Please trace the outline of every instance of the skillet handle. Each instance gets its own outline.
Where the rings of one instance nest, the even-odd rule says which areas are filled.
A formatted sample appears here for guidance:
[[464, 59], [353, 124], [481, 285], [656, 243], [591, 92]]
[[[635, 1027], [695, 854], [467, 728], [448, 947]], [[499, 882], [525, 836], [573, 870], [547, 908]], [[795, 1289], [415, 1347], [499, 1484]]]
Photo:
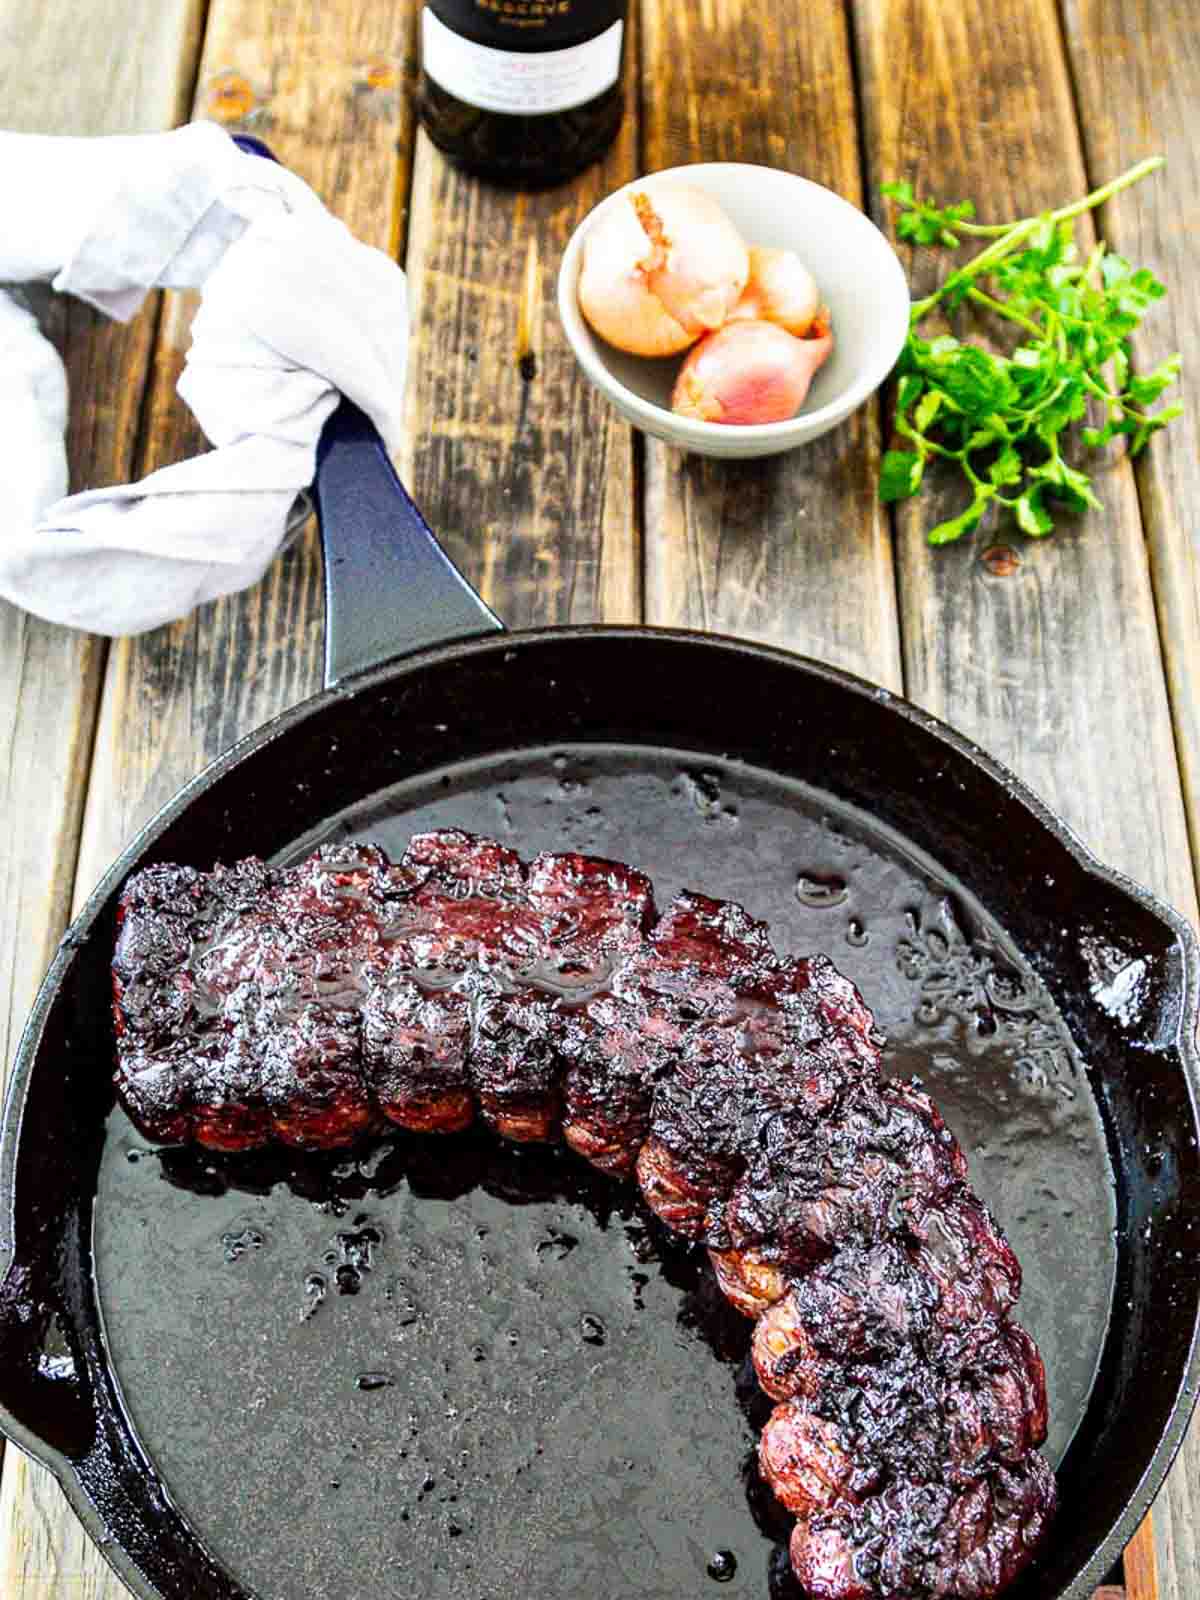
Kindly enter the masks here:
[[[451, 640], [503, 630], [504, 625], [454, 567], [394, 471], [379, 433], [363, 412], [344, 398], [325, 426], [318, 448], [314, 495], [324, 554], [326, 607], [325, 683], [328, 687], [391, 658]], [[246, 153], [275, 162], [271, 148], [251, 135], [236, 135], [233, 141]]]
[[503, 624], [455, 568], [397, 477], [377, 429], [357, 407], [344, 398], [325, 426], [318, 448], [314, 496], [324, 553], [326, 605], [325, 683], [330, 686], [391, 658], [440, 643], [503, 630]]

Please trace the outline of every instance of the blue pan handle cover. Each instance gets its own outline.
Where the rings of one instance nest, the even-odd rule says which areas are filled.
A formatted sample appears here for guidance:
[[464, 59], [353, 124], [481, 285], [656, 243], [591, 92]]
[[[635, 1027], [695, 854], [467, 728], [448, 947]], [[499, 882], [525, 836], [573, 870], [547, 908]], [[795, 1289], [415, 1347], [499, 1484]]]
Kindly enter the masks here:
[[326, 606], [325, 682], [328, 686], [397, 656], [456, 639], [503, 630], [503, 624], [454, 567], [396, 475], [377, 429], [359, 409], [344, 398], [326, 425], [319, 443], [314, 495], [324, 550]]

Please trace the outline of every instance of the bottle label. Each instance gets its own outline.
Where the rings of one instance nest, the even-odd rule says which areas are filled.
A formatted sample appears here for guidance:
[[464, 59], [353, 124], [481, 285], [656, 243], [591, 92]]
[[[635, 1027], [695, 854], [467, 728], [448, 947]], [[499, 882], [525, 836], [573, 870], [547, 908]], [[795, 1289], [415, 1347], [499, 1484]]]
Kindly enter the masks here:
[[619, 80], [623, 23], [616, 21], [593, 39], [561, 49], [518, 52], [489, 47], [465, 38], [444, 24], [427, 5], [423, 12], [422, 41], [422, 66], [427, 75], [450, 95], [480, 109], [518, 115], [532, 115], [564, 111], [591, 101]]

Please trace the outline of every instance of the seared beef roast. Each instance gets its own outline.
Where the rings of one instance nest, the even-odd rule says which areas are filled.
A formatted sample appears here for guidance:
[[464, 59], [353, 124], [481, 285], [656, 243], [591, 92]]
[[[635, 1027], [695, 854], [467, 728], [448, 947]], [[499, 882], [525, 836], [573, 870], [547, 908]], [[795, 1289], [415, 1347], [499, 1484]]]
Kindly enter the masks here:
[[447, 829], [414, 837], [399, 864], [374, 847], [329, 846], [292, 868], [251, 860], [207, 873], [168, 864], [144, 869], [123, 890], [113, 969], [119, 1098], [149, 1138], [241, 1151], [275, 1139], [309, 1149], [341, 1146], [392, 1123], [422, 1133], [465, 1129], [478, 1115], [510, 1140], [563, 1140], [604, 1172], [637, 1178], [646, 1202], [673, 1231], [706, 1244], [723, 1294], [755, 1323], [752, 1358], [762, 1389], [777, 1402], [760, 1440], [760, 1471], [796, 1519], [790, 1558], [812, 1600], [984, 1600], [999, 1593], [1032, 1558], [1053, 1514], [1055, 1479], [1037, 1451], [1046, 1433], [1046, 1378], [1034, 1342], [1009, 1316], [1020, 1290], [1020, 1267], [992, 1217], [968, 1186], [963, 1152], [918, 1084], [880, 1078], [880, 1042], [863, 999], [824, 957], [782, 959], [742, 907], [689, 892], [658, 917], [648, 879], [625, 865], [568, 853], [541, 855], [529, 866], [503, 845]]

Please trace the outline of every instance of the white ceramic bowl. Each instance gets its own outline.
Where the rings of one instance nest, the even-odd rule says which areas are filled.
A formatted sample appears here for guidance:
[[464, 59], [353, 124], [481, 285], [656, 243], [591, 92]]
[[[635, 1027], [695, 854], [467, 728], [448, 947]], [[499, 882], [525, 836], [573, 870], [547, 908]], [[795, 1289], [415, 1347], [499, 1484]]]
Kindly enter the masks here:
[[[821, 435], [841, 422], [879, 387], [899, 357], [908, 330], [910, 297], [903, 270], [887, 239], [861, 211], [829, 189], [785, 170], [740, 163], [708, 163], [683, 166], [651, 174], [613, 193], [592, 210], [569, 238], [558, 280], [559, 311], [568, 340], [586, 375], [635, 426], [678, 447], [710, 456], [749, 457], [784, 452]], [[670, 410], [670, 392], [683, 356], [655, 361], [618, 351], [594, 334], [579, 311], [577, 289], [584, 242], [590, 229], [628, 188], [651, 191], [665, 181], [707, 190], [721, 205], [749, 244], [794, 249], [812, 272], [831, 314], [836, 347], [816, 376], [800, 414], [787, 421], [753, 425], [728, 425], [679, 417]]]

